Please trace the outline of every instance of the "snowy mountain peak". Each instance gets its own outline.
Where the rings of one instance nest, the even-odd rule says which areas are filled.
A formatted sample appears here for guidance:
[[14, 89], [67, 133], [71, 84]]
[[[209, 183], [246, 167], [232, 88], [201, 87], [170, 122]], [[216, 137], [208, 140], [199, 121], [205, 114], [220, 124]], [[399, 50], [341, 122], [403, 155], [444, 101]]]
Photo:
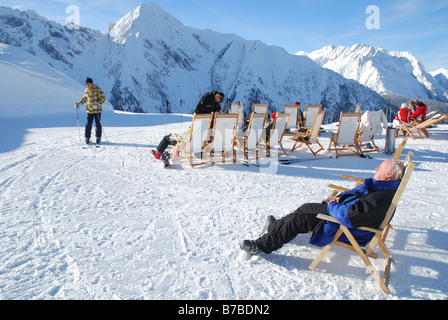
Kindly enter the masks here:
[[124, 44], [129, 37], [132, 36], [138, 37], [141, 35], [147, 36], [153, 34], [159, 34], [164, 31], [167, 27], [174, 29], [184, 26], [181, 22], [161, 8], [157, 3], [152, 2], [150, 3], [144, 3], [128, 13], [113, 25], [108, 33], [113, 39], [113, 41], [120, 44]]
[[326, 46], [307, 55], [320, 65], [324, 67], [339, 73], [349, 79], [355, 80], [381, 94], [399, 94], [411, 97], [416, 97], [424, 99], [432, 99], [444, 102], [448, 101], [448, 92], [440, 84], [410, 52], [404, 51], [391, 51], [363, 44], [356, 44], [350, 47], [338, 46]]

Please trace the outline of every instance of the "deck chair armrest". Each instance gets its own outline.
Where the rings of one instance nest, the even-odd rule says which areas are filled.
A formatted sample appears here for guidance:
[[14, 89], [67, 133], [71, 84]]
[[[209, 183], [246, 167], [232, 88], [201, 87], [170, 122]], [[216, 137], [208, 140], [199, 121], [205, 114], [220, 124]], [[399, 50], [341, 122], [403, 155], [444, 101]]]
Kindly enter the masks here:
[[[329, 215], [323, 214], [318, 214], [316, 217], [320, 219], [339, 224], [341, 224], [337, 219]], [[382, 232], [381, 230], [367, 227], [359, 227], [355, 229], [358, 229], [368, 231], [381, 234]]]
[[329, 184], [328, 187], [338, 191], [345, 192], [345, 191], [349, 191], [350, 189], [344, 187], [333, 185], [335, 184]]
[[318, 214], [316, 217], [322, 220], [324, 220], [340, 224], [337, 219], [329, 215], [323, 214]]

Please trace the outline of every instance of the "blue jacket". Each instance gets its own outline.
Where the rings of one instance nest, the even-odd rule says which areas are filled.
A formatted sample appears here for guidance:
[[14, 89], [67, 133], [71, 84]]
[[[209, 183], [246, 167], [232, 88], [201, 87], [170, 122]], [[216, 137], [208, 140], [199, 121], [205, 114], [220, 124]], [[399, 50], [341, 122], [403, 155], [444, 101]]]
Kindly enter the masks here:
[[[353, 235], [360, 245], [364, 245], [370, 241], [374, 235], [372, 232], [355, 229], [362, 226], [366, 227], [377, 228], [381, 225], [401, 180], [377, 181], [371, 178], [366, 180], [364, 183], [353, 189], [339, 194], [341, 198], [340, 202], [328, 202], [328, 213], [335, 218], [343, 225], [350, 229]], [[315, 228], [310, 243], [319, 246], [324, 246], [331, 243], [339, 227], [336, 223], [324, 221]], [[348, 240], [343, 234], [339, 239], [339, 241], [349, 244]]]

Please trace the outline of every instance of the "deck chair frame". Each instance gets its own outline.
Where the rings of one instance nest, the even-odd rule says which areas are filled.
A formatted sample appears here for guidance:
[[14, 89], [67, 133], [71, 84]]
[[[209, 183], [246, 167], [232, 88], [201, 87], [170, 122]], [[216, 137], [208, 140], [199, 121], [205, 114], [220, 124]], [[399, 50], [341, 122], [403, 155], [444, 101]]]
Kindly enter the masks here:
[[358, 134], [360, 121], [361, 117], [361, 113], [345, 113], [341, 112], [338, 129], [337, 133], [331, 132], [330, 142], [329, 146], [328, 151], [336, 151], [336, 157], [343, 156], [359, 156], [362, 154], [359, 143], [358, 138]]
[[[315, 157], [319, 152], [325, 149], [319, 142], [318, 137], [323, 120], [325, 115], [326, 109], [324, 109], [316, 113], [313, 123], [312, 128], [308, 131], [304, 133], [302, 132], [296, 132], [296, 136], [290, 140], [296, 141], [295, 142], [291, 150], [293, 152], [304, 144], [305, 144]], [[312, 146], [313, 144], [317, 144], [318, 148], [313, 150]]]
[[211, 142], [206, 145], [206, 152], [209, 152], [209, 158], [212, 159], [212, 164], [215, 164], [214, 158], [222, 158], [222, 163], [226, 163], [226, 157], [228, 153], [231, 153], [231, 160], [233, 163], [236, 161], [235, 142], [235, 135], [238, 123], [239, 113], [229, 113], [227, 114], [216, 114], [214, 118], [214, 123], [213, 127], [212, 132]]
[[[391, 255], [388, 251], [385, 242], [388, 233], [392, 227], [390, 223], [396, 209], [399, 201], [406, 187], [415, 166], [411, 161], [405, 171], [404, 175], [388, 209], [385, 217], [382, 223], [378, 229], [364, 227], [356, 228], [374, 233], [373, 237], [364, 250], [354, 237], [349, 229], [340, 223], [333, 217], [322, 214], [317, 215], [318, 218], [338, 224], [339, 228], [334, 237], [332, 242], [321, 249], [320, 253], [307, 269], [314, 270], [321, 260], [329, 251], [333, 244], [357, 253], [381, 288], [387, 294], [391, 293], [388, 287], [391, 262], [395, 262]], [[382, 278], [372, 264], [369, 258], [377, 259], [379, 255], [372, 251], [377, 247], [382, 252], [386, 259], [385, 265]], [[338, 241], [344, 233], [351, 244], [342, 243]]]
[[201, 165], [207, 164], [207, 162], [202, 161], [198, 163], [194, 163], [194, 155], [200, 153], [202, 158], [204, 154], [210, 164], [212, 160], [208, 157], [208, 153], [204, 150], [209, 141], [210, 137], [210, 127], [212, 123], [213, 117], [213, 113], [210, 114], [194, 114], [190, 128], [190, 131], [186, 139], [180, 138], [176, 138], [177, 142], [174, 148], [173, 157], [173, 161], [174, 161], [179, 151], [180, 151], [189, 164], [191, 168]]
[[422, 139], [429, 136], [429, 132], [428, 134], [427, 128], [443, 120], [448, 117], [448, 114], [439, 114], [433, 116], [429, 119], [421, 123], [415, 125], [404, 122], [400, 125], [396, 135], [399, 136], [411, 137], [413, 140], [418, 139]]
[[316, 114], [322, 109], [322, 105], [309, 105], [307, 104], [304, 117], [304, 122], [302, 125], [302, 127], [306, 129], [310, 129], [312, 127], [314, 120]]
[[238, 126], [241, 127], [243, 126], [245, 122], [244, 109], [244, 103], [240, 103], [238, 102], [236, 103], [231, 103], [229, 113], [238, 113]]
[[[274, 145], [278, 145], [281, 149], [284, 156], [288, 155], [283, 146], [282, 142], [290, 116], [290, 113], [279, 113], [274, 120], [274, 123], [268, 138], [266, 142], [261, 140], [259, 141], [266, 146], [266, 151], [270, 156], [270, 150]], [[272, 139], [274, 138], [278, 138], [274, 141]]]
[[266, 119], [263, 113], [258, 114], [256, 113], [251, 113], [249, 124], [244, 136], [236, 137], [235, 141], [236, 143], [236, 147], [242, 150], [243, 154], [247, 161], [249, 161], [249, 150], [255, 150], [256, 155], [256, 159], [258, 158], [259, 144], [265, 124]]
[[[361, 141], [363, 130], [359, 130], [359, 131], [357, 134], [357, 138], [360, 152], [362, 153], [379, 152], [380, 152], [374, 140], [374, 135], [370, 136], [368, 140]], [[362, 147], [363, 142], [364, 143], [369, 143], [371, 144], [373, 148], [371, 149], [367, 149]]]

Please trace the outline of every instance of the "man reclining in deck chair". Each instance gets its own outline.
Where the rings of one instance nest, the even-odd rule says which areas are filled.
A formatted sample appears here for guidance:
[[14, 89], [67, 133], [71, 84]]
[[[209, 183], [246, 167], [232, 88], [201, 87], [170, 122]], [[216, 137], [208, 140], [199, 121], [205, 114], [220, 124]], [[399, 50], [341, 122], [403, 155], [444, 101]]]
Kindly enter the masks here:
[[[402, 162], [396, 159], [386, 159], [375, 171], [374, 176], [352, 190], [341, 193], [334, 199], [321, 203], [308, 203], [301, 206], [294, 212], [282, 218], [277, 220], [272, 216], [268, 216], [265, 226], [266, 233], [255, 240], [243, 240], [240, 244], [241, 249], [251, 254], [270, 253], [280, 248], [293, 239], [300, 233], [307, 233], [313, 230], [310, 243], [319, 246], [324, 246], [331, 243], [339, 227], [332, 222], [321, 223], [321, 219], [315, 218], [319, 213], [333, 216], [342, 224], [349, 228], [367, 227], [378, 228], [383, 221], [396, 191], [400, 184], [405, 168]], [[350, 229], [361, 246], [372, 240], [373, 233], [357, 229]], [[343, 235], [339, 241], [349, 243]]]

